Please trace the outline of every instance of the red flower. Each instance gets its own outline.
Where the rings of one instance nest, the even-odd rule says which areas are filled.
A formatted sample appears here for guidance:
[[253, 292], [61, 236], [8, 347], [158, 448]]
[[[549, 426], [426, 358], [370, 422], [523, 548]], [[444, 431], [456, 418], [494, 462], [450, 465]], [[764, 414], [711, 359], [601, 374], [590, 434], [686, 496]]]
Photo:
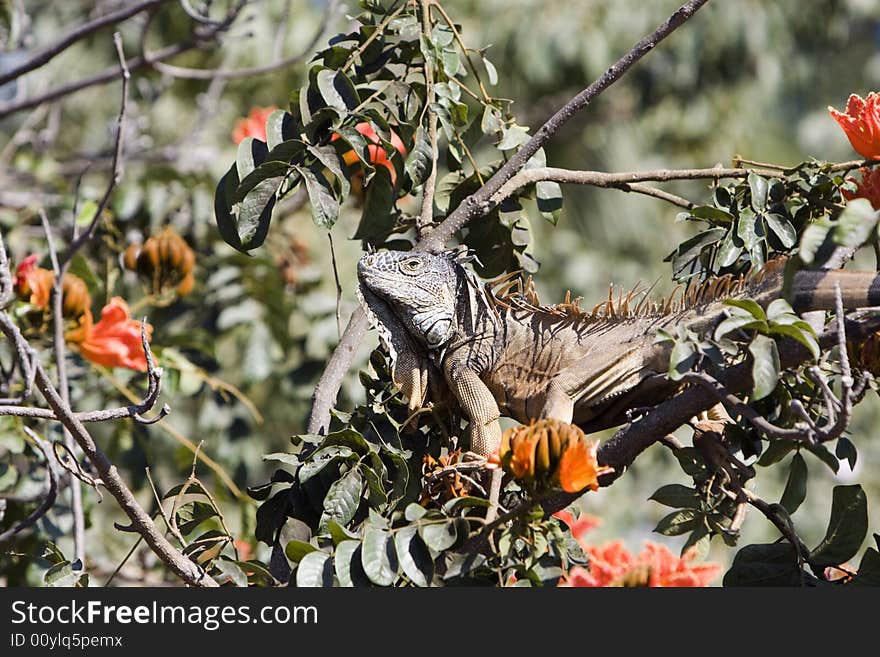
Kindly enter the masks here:
[[247, 117], [238, 119], [232, 133], [232, 140], [236, 145], [248, 137], [252, 137], [261, 141], [266, 141], [266, 122], [270, 114], [278, 108], [270, 105], [270, 107], [255, 107], [251, 109]]
[[[368, 160], [373, 165], [386, 167], [390, 174], [392, 184], [396, 184], [396, 169], [381, 143], [381, 139], [368, 122], [362, 122], [355, 125], [355, 129], [367, 139], [374, 143], [367, 146]], [[390, 141], [392, 145], [402, 156], [406, 155], [407, 151], [401, 139], [392, 129], [390, 135]], [[343, 159], [347, 165], [352, 166], [358, 162], [358, 156], [353, 149], [343, 153]], [[339, 134], [335, 133], [331, 136], [331, 143], [339, 138]]]
[[871, 91], [865, 100], [856, 94], [850, 95], [845, 112], [841, 112], [829, 106], [828, 109], [831, 115], [844, 130], [852, 146], [859, 154], [868, 159], [880, 159], [880, 106], [880, 94]]
[[872, 167], [862, 167], [859, 169], [861, 176], [861, 181], [857, 181], [853, 178], [847, 179], [857, 183], [857, 188], [855, 192], [850, 192], [844, 189], [841, 190], [842, 195], [848, 200], [856, 198], [864, 198], [869, 200], [875, 210], [880, 210], [880, 168]]
[[[121, 298], [115, 297], [101, 310], [101, 320], [93, 326], [91, 332], [79, 346], [80, 353], [87, 359], [97, 364], [109, 367], [123, 367], [143, 371], [147, 369], [146, 359], [141, 342], [141, 330], [140, 323], [130, 318], [127, 305]], [[149, 339], [153, 328], [147, 324], [147, 335]]]

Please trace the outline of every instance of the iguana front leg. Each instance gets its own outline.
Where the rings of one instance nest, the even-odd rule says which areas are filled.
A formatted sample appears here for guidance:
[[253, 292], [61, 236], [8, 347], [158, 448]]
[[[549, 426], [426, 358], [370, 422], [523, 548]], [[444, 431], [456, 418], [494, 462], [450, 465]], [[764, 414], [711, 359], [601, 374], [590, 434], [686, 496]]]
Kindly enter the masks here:
[[498, 406], [491, 392], [475, 372], [464, 366], [452, 365], [446, 373], [450, 388], [470, 421], [471, 452], [487, 458], [499, 449], [501, 441], [501, 429], [498, 421], [500, 414]]

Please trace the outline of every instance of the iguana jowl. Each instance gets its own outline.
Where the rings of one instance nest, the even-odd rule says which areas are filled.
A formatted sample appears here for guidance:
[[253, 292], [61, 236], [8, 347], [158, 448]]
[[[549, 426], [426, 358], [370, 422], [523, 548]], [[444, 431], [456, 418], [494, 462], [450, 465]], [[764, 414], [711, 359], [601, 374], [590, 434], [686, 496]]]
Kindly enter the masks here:
[[[658, 402], [671, 391], [667, 373], [671, 344], [654, 342], [656, 330], [683, 325], [698, 333], [707, 333], [725, 316], [722, 301], [733, 296], [751, 297], [765, 305], [782, 294], [782, 268], [769, 264], [761, 274], [746, 280], [723, 277], [689, 287], [677, 302], [654, 304], [644, 299], [636, 303], [633, 295], [599, 305], [589, 314], [568, 301], [555, 306], [540, 306], [532, 288], [497, 294], [463, 266], [459, 255], [388, 251], [364, 255], [358, 263], [359, 295], [368, 314], [391, 352], [393, 377], [414, 410], [423, 405], [430, 389], [436, 394], [446, 385], [470, 420], [471, 450], [486, 457], [497, 449], [502, 435], [498, 419], [502, 414], [524, 423], [539, 418], [554, 418], [592, 430], [623, 423], [625, 409]], [[880, 276], [875, 272], [833, 271], [798, 271], [788, 296], [796, 312], [834, 308], [837, 284], [846, 308], [880, 306]]]

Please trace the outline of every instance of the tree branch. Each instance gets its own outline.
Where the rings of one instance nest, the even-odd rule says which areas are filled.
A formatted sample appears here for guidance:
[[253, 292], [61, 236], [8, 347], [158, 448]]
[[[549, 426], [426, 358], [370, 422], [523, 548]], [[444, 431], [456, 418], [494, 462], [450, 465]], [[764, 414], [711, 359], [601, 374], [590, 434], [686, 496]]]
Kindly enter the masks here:
[[0, 86], [44, 65], [73, 44], [106, 26], [121, 22], [143, 11], [155, 8], [170, 0], [148, 0], [139, 4], [126, 7], [99, 17], [72, 30], [56, 42], [38, 52], [25, 62], [0, 75]]
[[[654, 31], [642, 39], [595, 81], [558, 110], [519, 151], [504, 165], [474, 194], [468, 197], [428, 236], [415, 245], [414, 250], [435, 252], [443, 249], [450, 238], [470, 221], [488, 212], [491, 208], [489, 201], [502, 185], [515, 175], [542, 146], [549, 141], [568, 120], [591, 103], [594, 99], [623, 76], [631, 67], [665, 38], [694, 15], [709, 0], [689, 0]], [[308, 427], [310, 433], [322, 433], [329, 423], [330, 410], [356, 350], [368, 327], [368, 321], [363, 310], [359, 306], [352, 315], [342, 339], [333, 354], [316, 387]]]
[[[600, 478], [600, 486], [610, 486], [634, 461], [646, 449], [677, 429], [699, 413], [710, 408], [718, 402], [717, 394], [703, 386], [693, 385], [683, 389], [676, 395], [653, 408], [641, 418], [621, 428], [610, 438], [600, 445], [597, 456], [600, 464], [614, 467], [613, 472]], [[880, 328], [880, 315], [862, 312], [852, 314], [844, 321], [846, 333], [850, 340], [863, 339]], [[747, 361], [729, 368], [718, 379], [730, 393], [752, 390], [751, 362]], [[785, 369], [798, 366], [811, 358], [809, 351], [794, 339], [786, 339], [779, 342], [780, 368]], [[546, 514], [550, 514], [571, 504], [582, 493], [559, 493], [545, 505]], [[826, 349], [839, 344], [839, 327], [836, 322], [831, 328], [820, 335], [818, 341], [821, 348]]]

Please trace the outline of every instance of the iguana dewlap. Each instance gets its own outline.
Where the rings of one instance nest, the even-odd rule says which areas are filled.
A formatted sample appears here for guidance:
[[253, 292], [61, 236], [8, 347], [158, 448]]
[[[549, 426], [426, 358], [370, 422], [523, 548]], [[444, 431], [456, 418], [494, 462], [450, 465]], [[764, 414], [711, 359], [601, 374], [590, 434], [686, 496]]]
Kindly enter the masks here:
[[[723, 300], [732, 296], [753, 297], [765, 305], [781, 294], [782, 271], [769, 265], [764, 274], [749, 280], [723, 277], [689, 288], [678, 303], [653, 304], [644, 299], [636, 305], [633, 293], [617, 301], [598, 305], [591, 314], [582, 311], [569, 301], [555, 306], [540, 306], [532, 288], [499, 297], [462, 265], [462, 259], [454, 253], [435, 254], [388, 251], [364, 255], [358, 263], [359, 295], [370, 319], [391, 352], [393, 377], [414, 410], [423, 405], [429, 392], [448, 387], [470, 420], [471, 450], [486, 457], [498, 448], [502, 436], [498, 419], [502, 414], [524, 423], [539, 418], [553, 418], [596, 428], [621, 423], [620, 400], [637, 391], [650, 397], [651, 382], [668, 388], [669, 343], [654, 344], [656, 330], [683, 324], [701, 334], [711, 330], [724, 316]], [[813, 271], [796, 274], [790, 297], [796, 312], [834, 308], [835, 284], [839, 283], [846, 308], [880, 306], [880, 276], [875, 272]]]

